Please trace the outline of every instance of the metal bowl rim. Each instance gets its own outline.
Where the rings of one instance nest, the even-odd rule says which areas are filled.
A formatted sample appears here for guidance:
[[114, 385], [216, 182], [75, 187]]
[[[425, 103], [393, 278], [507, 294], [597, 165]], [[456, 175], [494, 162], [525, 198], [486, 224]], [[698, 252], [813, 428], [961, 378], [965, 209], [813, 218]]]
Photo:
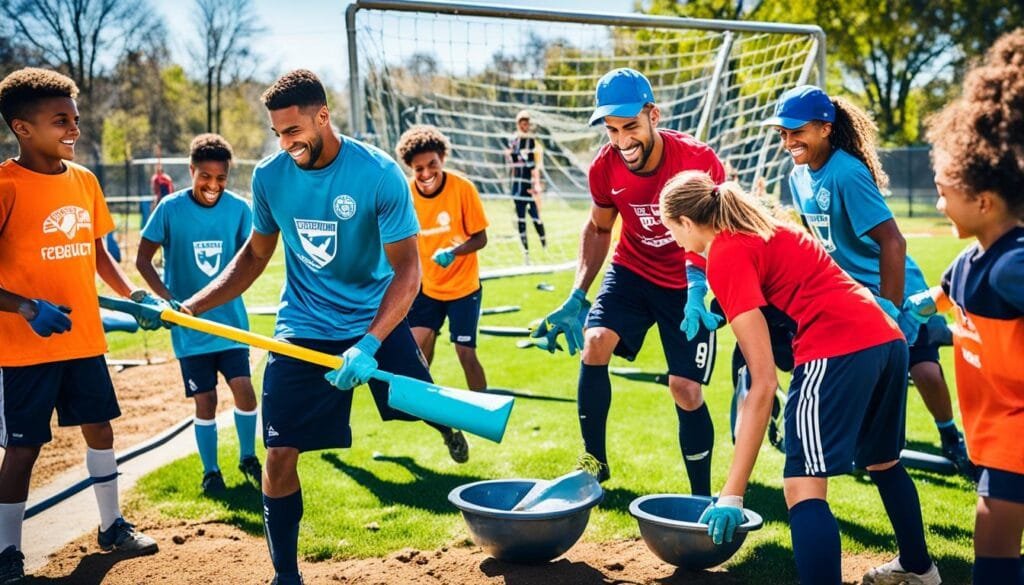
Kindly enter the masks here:
[[531, 482], [535, 483], [544, 480], [533, 478], [509, 478], [503, 479], [483, 480], [457, 486], [449, 492], [448, 497], [449, 502], [463, 512], [469, 512], [481, 516], [492, 518], [522, 520], [545, 520], [565, 517], [587, 510], [596, 506], [603, 500], [604, 494], [603, 489], [598, 493], [572, 507], [560, 510], [538, 512], [524, 511], [501, 510], [485, 507], [466, 501], [462, 496], [462, 492], [479, 485], [518, 482]]
[[[639, 497], [630, 502], [629, 513], [638, 520], [664, 527], [684, 530], [690, 532], [696, 532], [707, 533], [707, 524], [669, 519], [651, 514], [641, 509], [640, 505], [652, 499], [673, 498], [694, 498], [705, 499], [710, 502], [715, 499], [707, 496], [697, 496], [686, 494], [659, 493]], [[736, 531], [745, 532], [757, 530], [763, 526], [763, 519], [758, 513], [744, 507], [743, 511], [748, 521], [736, 527]]]

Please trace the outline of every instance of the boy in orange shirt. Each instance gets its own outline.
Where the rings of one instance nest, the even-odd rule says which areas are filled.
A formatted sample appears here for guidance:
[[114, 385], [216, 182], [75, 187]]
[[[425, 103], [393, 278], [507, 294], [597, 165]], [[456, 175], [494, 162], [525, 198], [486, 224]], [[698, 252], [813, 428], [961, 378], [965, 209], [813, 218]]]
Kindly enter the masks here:
[[458, 174], [444, 170], [444, 163], [450, 148], [448, 139], [435, 126], [413, 126], [401, 136], [395, 152], [415, 174], [409, 185], [421, 228], [418, 243], [422, 274], [422, 287], [411, 308], [408, 317], [413, 334], [428, 363], [432, 362], [437, 335], [447, 316], [449, 321], [450, 337], [471, 390], [484, 390], [487, 386], [485, 374], [476, 354], [476, 339], [482, 298], [477, 253], [487, 244], [486, 228], [488, 224], [477, 189], [469, 180]]
[[[125, 521], [119, 509], [116, 462], [110, 420], [121, 415], [103, 355], [106, 351], [95, 282], [96, 273], [119, 294], [159, 308], [167, 307], [143, 290], [136, 290], [106, 250], [102, 241], [114, 226], [95, 175], [71, 162], [80, 133], [75, 84], [71, 79], [50, 70], [27, 68], [10, 73], [0, 84], [0, 114], [19, 142], [20, 157], [0, 163], [0, 414], [0, 446], [5, 450], [0, 472], [0, 583], [12, 583], [24, 577], [21, 530], [32, 469], [42, 445], [52, 439], [49, 424], [56, 407], [59, 426], [80, 426], [88, 448], [86, 462], [100, 510], [99, 542], [101, 549], [155, 553], [158, 544]], [[155, 329], [163, 325], [158, 318], [139, 318], [142, 328]]]

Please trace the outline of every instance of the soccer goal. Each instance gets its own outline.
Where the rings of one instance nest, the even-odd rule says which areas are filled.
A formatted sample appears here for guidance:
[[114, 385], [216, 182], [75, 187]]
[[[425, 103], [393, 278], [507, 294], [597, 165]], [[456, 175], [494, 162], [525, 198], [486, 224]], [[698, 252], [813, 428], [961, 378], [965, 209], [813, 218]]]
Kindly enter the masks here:
[[590, 208], [587, 167], [605, 138], [603, 128], [587, 127], [597, 80], [614, 67], [633, 67], [650, 78], [662, 113], [661, 127], [686, 131], [711, 145], [730, 168], [731, 177], [749, 189], [759, 185], [770, 190], [779, 181], [786, 156], [758, 122], [770, 115], [778, 94], [794, 85], [818, 81], [824, 70], [824, 33], [815, 26], [560, 11], [459, 3], [380, 0], [362, 0], [348, 7], [347, 18], [352, 128], [356, 135], [392, 153], [399, 135], [414, 123], [437, 125], [454, 143], [447, 165], [472, 178], [483, 196], [490, 221], [488, 248], [480, 256], [485, 272], [521, 269], [526, 261], [518, 230], [509, 142], [515, 132], [517, 112], [529, 111], [532, 134], [544, 149], [540, 166], [544, 187], [538, 201], [548, 243], [545, 250], [527, 216], [528, 245], [533, 265], [563, 266], [576, 258], [579, 232]]

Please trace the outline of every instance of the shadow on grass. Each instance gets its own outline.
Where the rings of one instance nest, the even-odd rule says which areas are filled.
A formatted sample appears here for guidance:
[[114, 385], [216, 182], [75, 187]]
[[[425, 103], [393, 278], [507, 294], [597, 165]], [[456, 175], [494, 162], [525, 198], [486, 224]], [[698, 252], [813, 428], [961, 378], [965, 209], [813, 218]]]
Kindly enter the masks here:
[[262, 517], [263, 511], [262, 494], [253, 484], [246, 482], [229, 486], [224, 490], [210, 494], [202, 494], [202, 497], [218, 502], [226, 512], [217, 520], [236, 526], [251, 535], [263, 537], [264, 531]]
[[557, 402], [574, 403], [577, 401], [573, 398], [546, 395], [536, 394], [519, 390], [515, 390], [499, 388], [489, 388], [481, 392], [495, 395], [508, 396], [530, 400]]
[[464, 484], [487, 479], [476, 475], [441, 473], [418, 464], [409, 456], [380, 456], [377, 460], [396, 464], [408, 470], [415, 477], [415, 482], [398, 482], [382, 479], [370, 471], [347, 463], [334, 452], [320, 454], [321, 459], [330, 464], [372, 492], [383, 505], [397, 504], [441, 514], [453, 514], [458, 511], [447, 501], [447, 494], [453, 489]]

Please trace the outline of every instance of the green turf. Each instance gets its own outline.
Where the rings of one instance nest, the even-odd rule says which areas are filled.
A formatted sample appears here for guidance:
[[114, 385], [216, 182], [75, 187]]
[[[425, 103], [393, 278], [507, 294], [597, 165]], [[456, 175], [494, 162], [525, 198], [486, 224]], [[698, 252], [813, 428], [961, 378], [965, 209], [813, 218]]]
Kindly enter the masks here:
[[[504, 441], [499, 445], [472, 437], [471, 462], [459, 466], [449, 460], [438, 433], [419, 423], [381, 423], [365, 388], [357, 389], [352, 416], [354, 448], [304, 454], [300, 462], [305, 506], [299, 551], [307, 559], [379, 556], [406, 547], [432, 549], [467, 537], [460, 515], [445, 501], [449, 489], [469, 481], [507, 477], [554, 477], [572, 468], [581, 448], [574, 400], [579, 360], [562, 353], [553, 357], [538, 349], [515, 349], [516, 338], [482, 336], [479, 351], [491, 387], [520, 390], [557, 400], [517, 399]], [[626, 509], [633, 498], [654, 492], [688, 492], [676, 436], [676, 417], [666, 387], [613, 377], [614, 394], [608, 433], [612, 478], [606, 485], [607, 497], [593, 516], [584, 538], [594, 541], [638, 536], [637, 526]], [[199, 456], [191, 456], [146, 476], [138, 485], [141, 504], [176, 518], [208, 518], [233, 523], [255, 535], [262, 535], [259, 498], [226, 463], [229, 492], [221, 499], [201, 497]], [[782, 456], [769, 446], [763, 447], [745, 503], [765, 517], [765, 528], [752, 535], [728, 569], [758, 584], [796, 582], [781, 481]], [[930, 547], [948, 584], [968, 582], [974, 502], [972, 486], [960, 479], [913, 472], [922, 500]], [[834, 478], [830, 486], [830, 502], [841, 524], [844, 552], [895, 555], [895, 544], [875, 489], [865, 477]], [[522, 312], [483, 317], [482, 324], [522, 327], [562, 302], [571, 285], [571, 273], [492, 280], [485, 283], [484, 306], [521, 305]], [[706, 395], [717, 430], [713, 486], [717, 491], [724, 481], [732, 451], [728, 434], [728, 410], [731, 391], [727, 362], [734, 340], [727, 327], [718, 337], [719, 365]], [[908, 245], [932, 284], [963, 244], [944, 234], [949, 232], [931, 220], [900, 220], [905, 232], [938, 235], [908, 238]], [[916, 392], [911, 388], [908, 432], [912, 447], [934, 451], [938, 436]], [[441, 383], [457, 387], [465, 384], [451, 344], [445, 338], [438, 342], [433, 373]], [[651, 333], [637, 362], [613, 361], [612, 365], [664, 370], [658, 335]], [[237, 448], [232, 430], [222, 433], [221, 462], [235, 461]], [[279, 283], [262, 280], [253, 298], [278, 290]], [[537, 290], [541, 281], [555, 285], [554, 293]], [[942, 353], [947, 373], [953, 372], [948, 350]]]

